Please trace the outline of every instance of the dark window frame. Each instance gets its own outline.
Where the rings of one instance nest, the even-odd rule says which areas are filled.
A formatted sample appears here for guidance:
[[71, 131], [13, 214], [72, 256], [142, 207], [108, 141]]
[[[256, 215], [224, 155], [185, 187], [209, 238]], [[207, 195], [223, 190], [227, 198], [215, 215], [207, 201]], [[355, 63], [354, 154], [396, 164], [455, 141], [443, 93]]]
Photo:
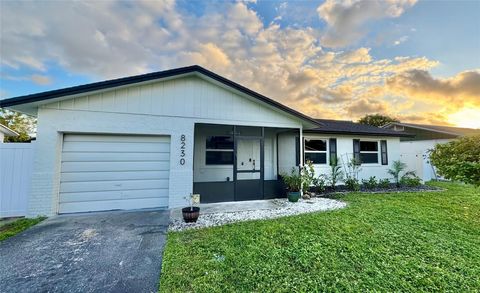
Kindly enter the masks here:
[[[233, 136], [221, 135], [210, 135], [212, 136], [207, 136], [205, 140], [205, 165], [208, 166], [233, 166], [234, 162], [234, 140]], [[215, 137], [220, 137], [231, 138], [231, 148], [212, 148], [212, 145], [209, 146], [209, 140]], [[210, 154], [214, 153], [218, 155], [222, 153], [231, 153], [231, 160], [222, 162], [209, 162], [208, 157], [209, 152]]]
[[[376, 165], [380, 164], [379, 156], [380, 152], [379, 140], [361, 140], [360, 138], [359, 143], [359, 154], [361, 162], [362, 165]], [[375, 143], [376, 145], [376, 150], [374, 151], [363, 151], [362, 148], [362, 142]], [[362, 158], [362, 154], [376, 154], [376, 162], [363, 162], [361, 159]]]

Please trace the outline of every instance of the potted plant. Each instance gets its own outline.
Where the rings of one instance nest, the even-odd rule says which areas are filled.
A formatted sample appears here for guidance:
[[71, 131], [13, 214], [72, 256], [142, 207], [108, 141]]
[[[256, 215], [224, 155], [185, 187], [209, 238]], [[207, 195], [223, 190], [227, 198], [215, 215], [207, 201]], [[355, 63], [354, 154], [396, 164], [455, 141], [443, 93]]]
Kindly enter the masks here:
[[297, 202], [299, 199], [301, 195], [302, 180], [301, 176], [298, 171], [294, 168], [292, 168], [292, 170], [290, 174], [284, 174], [283, 173], [282, 178], [287, 188], [287, 197], [290, 202]]
[[189, 199], [190, 206], [188, 207], [182, 208], [182, 212], [183, 218], [186, 223], [192, 223], [196, 222], [199, 216], [200, 211], [200, 207], [193, 206], [194, 203], [199, 203], [199, 195], [197, 194], [191, 194], [184, 199]]

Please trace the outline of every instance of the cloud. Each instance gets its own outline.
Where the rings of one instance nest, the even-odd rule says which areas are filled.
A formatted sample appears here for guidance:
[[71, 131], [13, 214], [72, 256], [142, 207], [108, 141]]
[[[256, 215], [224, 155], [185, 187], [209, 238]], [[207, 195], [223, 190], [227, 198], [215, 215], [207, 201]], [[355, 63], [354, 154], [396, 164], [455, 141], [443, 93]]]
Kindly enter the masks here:
[[362, 99], [352, 102], [347, 108], [347, 112], [351, 115], [355, 117], [357, 117], [362, 116], [367, 114], [382, 113], [386, 113], [388, 108], [388, 107], [385, 102], [373, 99]]
[[[436, 79], [428, 74], [428, 70], [438, 65], [437, 61], [422, 57], [400, 56], [382, 59], [375, 58], [367, 47], [352, 49], [330, 49], [325, 46], [325, 32], [312, 27], [282, 26], [274, 22], [266, 25], [251, 7], [243, 2], [220, 2], [198, 15], [178, 7], [174, 1], [146, 1], [124, 2], [120, 1], [34, 2], [3, 2], [0, 21], [2, 26], [1, 67], [26, 68], [37, 75], [34, 81], [43, 84], [49, 83], [49, 64], [57, 64], [69, 73], [89, 75], [95, 79], [107, 79], [194, 64], [198, 64], [307, 114], [320, 118], [356, 119], [367, 113], [380, 112], [414, 119], [420, 113], [441, 113], [445, 117], [454, 110], [445, 103], [433, 111], [431, 106], [424, 102], [427, 91], [432, 97], [448, 92], [453, 100], [460, 92], [462, 97], [477, 97], [477, 72], [463, 73], [449, 79]], [[340, 3], [327, 1], [322, 11], [328, 19], [327, 35], [357, 24], [363, 27], [368, 21], [388, 17], [396, 17], [413, 5], [414, 1], [390, 1], [351, 1]], [[367, 9], [366, 17], [361, 15], [358, 8]], [[352, 24], [342, 18], [352, 16]], [[34, 79], [31, 75], [25, 75], [30, 80]], [[468, 103], [475, 103], [469, 98]]]
[[34, 74], [31, 76], [31, 80], [35, 83], [39, 85], [48, 85], [52, 83], [53, 82], [51, 78], [47, 76], [44, 75]]
[[471, 105], [471, 106], [480, 107], [480, 71], [464, 71], [452, 77], [443, 79], [432, 77], [430, 73], [424, 70], [415, 69], [417, 70], [409, 70], [398, 74], [387, 79], [386, 83], [388, 90], [394, 94], [406, 96], [421, 101], [429, 101], [444, 105], [450, 108], [460, 108]]
[[392, 18], [399, 17], [407, 9], [415, 5], [416, 0], [354, 0], [342, 1], [328, 0], [321, 5], [316, 9], [319, 15], [328, 25], [326, 34], [321, 38], [324, 45], [332, 48], [348, 46], [356, 42], [366, 34], [366, 26], [369, 22], [386, 18]]

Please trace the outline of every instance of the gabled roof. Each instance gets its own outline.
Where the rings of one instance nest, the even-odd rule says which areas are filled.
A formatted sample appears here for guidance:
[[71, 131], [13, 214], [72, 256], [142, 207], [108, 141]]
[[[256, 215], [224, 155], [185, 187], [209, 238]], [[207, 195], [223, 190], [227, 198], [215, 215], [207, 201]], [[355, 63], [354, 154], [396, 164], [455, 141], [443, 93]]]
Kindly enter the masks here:
[[360, 135], [383, 136], [387, 136], [402, 137], [400, 136], [410, 137], [411, 135], [407, 133], [401, 133], [388, 129], [381, 128], [369, 125], [357, 123], [351, 121], [322, 119], [315, 119], [324, 125], [313, 129], [306, 130], [305, 132], [312, 133], [324, 133], [341, 134]]
[[319, 123], [314, 119], [282, 104], [217, 74], [202, 67], [197, 65], [190, 66], [157, 72], [115, 79], [87, 84], [33, 94], [15, 97], [3, 100], [0, 100], [0, 107], [10, 107], [23, 104], [34, 103], [75, 95], [85, 94], [86, 93], [120, 87], [162, 79], [171, 78], [184, 75], [196, 74], [200, 74], [252, 97], [260, 101], [290, 114], [313, 125], [319, 125]]
[[461, 136], [470, 135], [480, 134], [480, 129], [465, 128], [435, 125], [419, 124], [407, 123], [391, 122], [381, 128], [387, 128], [392, 125], [396, 125], [405, 127], [409, 127], [429, 131], [446, 134], [457, 136]]
[[13, 130], [2, 124], [0, 124], [0, 131], [2, 134], [3, 132], [5, 136], [18, 136], [19, 134]]

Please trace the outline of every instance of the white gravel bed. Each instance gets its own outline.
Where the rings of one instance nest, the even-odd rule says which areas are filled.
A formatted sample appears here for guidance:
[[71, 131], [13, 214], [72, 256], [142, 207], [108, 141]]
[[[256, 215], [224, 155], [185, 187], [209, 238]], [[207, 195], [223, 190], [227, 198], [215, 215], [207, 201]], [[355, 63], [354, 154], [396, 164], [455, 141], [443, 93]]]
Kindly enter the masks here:
[[274, 208], [270, 209], [253, 210], [221, 213], [213, 213], [203, 214], [200, 210], [200, 216], [196, 223], [186, 223], [180, 218], [171, 219], [169, 230], [174, 231], [180, 231], [188, 229], [194, 229], [224, 225], [230, 223], [253, 220], [272, 219], [287, 216], [338, 209], [346, 207], [346, 203], [338, 200], [323, 198], [311, 198], [313, 199], [306, 200], [300, 199], [297, 203], [292, 203], [285, 199], [276, 199], [272, 202], [276, 203]]

